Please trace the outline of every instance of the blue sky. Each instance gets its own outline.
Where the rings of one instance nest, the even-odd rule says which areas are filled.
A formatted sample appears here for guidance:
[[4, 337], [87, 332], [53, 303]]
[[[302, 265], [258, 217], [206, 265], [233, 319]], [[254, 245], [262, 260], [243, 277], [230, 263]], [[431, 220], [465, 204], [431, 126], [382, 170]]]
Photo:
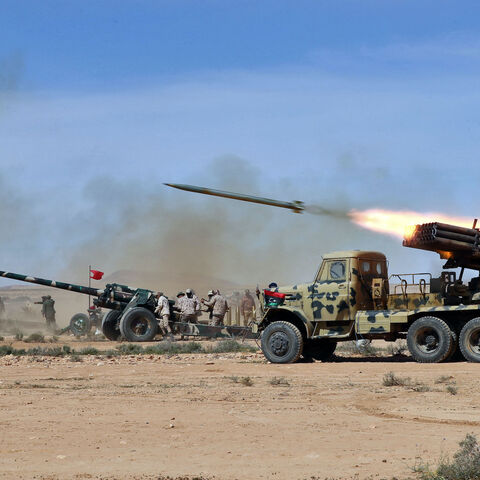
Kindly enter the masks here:
[[[217, 205], [187, 194], [163, 191], [162, 182], [196, 183], [318, 203], [329, 207], [409, 209], [472, 216], [480, 211], [474, 193], [480, 180], [478, 161], [480, 94], [478, 78], [480, 71], [479, 2], [419, 1], [204, 1], [4, 1], [0, 3], [0, 176], [7, 192], [31, 227], [11, 223], [11, 211], [0, 210], [0, 220], [9, 222], [11, 230], [0, 249], [0, 261], [11, 270], [48, 269], [51, 275], [68, 268], [71, 249], [83, 250], [77, 263], [104, 263], [110, 269], [132, 267], [132, 261], [84, 250], [95, 235], [77, 224], [97, 215], [100, 207], [91, 200], [92, 185], [115, 183], [115, 198], [102, 198], [102, 203], [116, 205], [116, 199], [145, 202], [146, 210], [154, 192], [162, 192], [162, 203], [191, 202], [197, 207]], [[304, 261], [292, 260], [266, 274], [299, 278], [311, 276], [311, 257], [336, 248], [366, 248], [386, 251], [394, 269], [429, 270], [439, 265], [433, 254], [405, 251], [397, 240], [339, 225], [328, 219], [271, 211], [260, 240], [256, 231], [242, 240], [260, 255], [284, 228], [284, 250], [300, 249]], [[222, 171], [221, 163], [248, 174], [241, 180]], [[224, 215], [240, 212], [228, 202]], [[246, 205], [241, 212], [266, 213]], [[142, 189], [143, 197], [132, 193], [132, 184]], [[244, 280], [249, 274], [247, 268], [239, 274]], [[103, 207], [98, 222], [110, 209]], [[238, 255], [243, 246], [233, 245]], [[49, 218], [38, 221], [44, 211]], [[292, 233], [294, 225], [302, 234]]]

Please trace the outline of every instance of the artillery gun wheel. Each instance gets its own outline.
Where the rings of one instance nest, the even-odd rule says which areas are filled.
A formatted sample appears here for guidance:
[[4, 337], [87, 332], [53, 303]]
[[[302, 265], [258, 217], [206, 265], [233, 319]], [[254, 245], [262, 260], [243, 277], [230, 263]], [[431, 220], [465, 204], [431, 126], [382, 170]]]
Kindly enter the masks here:
[[135, 342], [144, 342], [153, 340], [158, 331], [158, 322], [154, 314], [145, 308], [141, 307], [135, 307], [128, 311], [121, 320], [120, 325], [120, 330], [122, 334], [128, 341]]
[[261, 340], [261, 344], [262, 352], [269, 361], [273, 363], [293, 363], [297, 361], [301, 355], [303, 350], [303, 338], [299, 329], [294, 325], [285, 321], [276, 321], [269, 324], [262, 333]]
[[462, 329], [460, 334], [459, 343], [460, 349], [465, 359], [470, 362], [480, 362], [480, 316], [469, 321], [465, 325]]
[[109, 340], [116, 341], [120, 338], [121, 334], [120, 330], [118, 326], [118, 319], [121, 315], [121, 312], [114, 310], [110, 310], [103, 318], [101, 327], [103, 335]]
[[408, 331], [407, 338], [408, 348], [412, 356], [417, 362], [424, 363], [436, 363], [441, 362], [446, 359], [451, 352], [453, 339], [451, 330], [446, 322], [439, 318], [431, 316], [426, 316], [420, 318], [413, 322]]
[[326, 340], [328, 339], [309, 339], [305, 341], [302, 355], [306, 359], [310, 359], [310, 358], [321, 361], [327, 361], [331, 359], [337, 346], [337, 342]]
[[87, 314], [81, 313], [77, 313], [71, 318], [70, 323], [70, 331], [77, 337], [87, 335], [90, 331], [92, 325], [90, 319]]

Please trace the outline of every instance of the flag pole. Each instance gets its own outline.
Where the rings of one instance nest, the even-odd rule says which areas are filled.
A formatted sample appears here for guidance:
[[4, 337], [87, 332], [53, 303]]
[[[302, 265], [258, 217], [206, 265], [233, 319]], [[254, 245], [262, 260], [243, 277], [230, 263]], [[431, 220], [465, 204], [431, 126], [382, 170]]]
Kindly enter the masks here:
[[[91, 265], [89, 265], [89, 270], [88, 274], [89, 278], [89, 290], [91, 287]], [[88, 308], [90, 308], [90, 293], [88, 296]]]

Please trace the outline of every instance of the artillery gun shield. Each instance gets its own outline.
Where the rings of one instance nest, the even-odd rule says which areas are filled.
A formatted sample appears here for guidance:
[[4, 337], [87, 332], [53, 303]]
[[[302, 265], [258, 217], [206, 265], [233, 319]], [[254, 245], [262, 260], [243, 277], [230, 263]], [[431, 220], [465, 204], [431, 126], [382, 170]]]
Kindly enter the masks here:
[[157, 319], [153, 313], [145, 308], [141, 307], [133, 307], [125, 313], [120, 321], [120, 330], [122, 334], [128, 341], [135, 342], [144, 342], [153, 340], [158, 331], [158, 323]]

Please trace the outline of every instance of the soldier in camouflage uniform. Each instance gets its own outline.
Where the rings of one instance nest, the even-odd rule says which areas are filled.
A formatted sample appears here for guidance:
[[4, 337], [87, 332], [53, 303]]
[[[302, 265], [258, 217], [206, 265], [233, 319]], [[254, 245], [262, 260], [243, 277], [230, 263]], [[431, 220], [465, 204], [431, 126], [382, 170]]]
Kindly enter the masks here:
[[47, 325], [49, 329], [54, 330], [56, 329], [56, 320], [55, 316], [56, 312], [54, 306], [55, 302], [50, 295], [42, 297], [42, 314], [46, 320]]
[[255, 303], [254, 299], [250, 293], [249, 289], [246, 289], [240, 305], [240, 309], [244, 320], [244, 325], [248, 325], [253, 318]]
[[229, 308], [228, 303], [225, 297], [221, 295], [218, 289], [215, 294], [209, 301], [203, 300], [203, 304], [208, 307], [212, 307], [212, 318], [208, 325], [214, 326], [223, 325], [223, 320], [225, 315]]
[[173, 336], [171, 328], [169, 323], [170, 315], [170, 307], [168, 299], [162, 292], [158, 292], [156, 296], [157, 298], [157, 306], [155, 311], [160, 317], [159, 325], [163, 335], [168, 337], [173, 341]]
[[200, 305], [197, 298], [193, 293], [192, 289], [187, 289], [185, 296], [181, 297], [178, 303], [180, 310], [180, 319], [182, 322], [193, 323], [197, 323], [198, 319], [198, 314], [200, 310]]

